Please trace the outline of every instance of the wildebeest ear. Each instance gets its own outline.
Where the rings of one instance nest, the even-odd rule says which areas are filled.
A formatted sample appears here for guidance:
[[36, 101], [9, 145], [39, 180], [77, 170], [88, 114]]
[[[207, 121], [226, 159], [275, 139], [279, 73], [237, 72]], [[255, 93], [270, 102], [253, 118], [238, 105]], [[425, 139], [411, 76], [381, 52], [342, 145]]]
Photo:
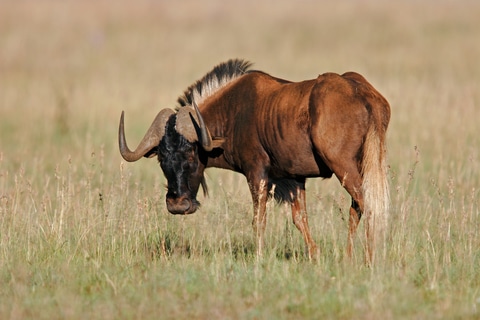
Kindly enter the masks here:
[[226, 139], [222, 137], [212, 137], [212, 149], [218, 148], [222, 148], [224, 143], [225, 143]]

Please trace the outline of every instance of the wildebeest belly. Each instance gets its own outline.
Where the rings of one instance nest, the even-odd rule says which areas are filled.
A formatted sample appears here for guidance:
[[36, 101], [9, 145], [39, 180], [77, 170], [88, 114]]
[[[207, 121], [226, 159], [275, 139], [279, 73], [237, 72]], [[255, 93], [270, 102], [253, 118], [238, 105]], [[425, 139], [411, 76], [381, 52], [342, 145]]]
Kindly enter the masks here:
[[284, 143], [273, 150], [266, 151], [270, 158], [270, 166], [269, 175], [273, 178], [277, 179], [284, 178], [309, 177], [321, 177], [328, 178], [332, 176], [332, 171], [326, 165], [322, 159], [314, 152], [310, 143], [309, 142], [295, 141], [288, 142], [288, 138]]

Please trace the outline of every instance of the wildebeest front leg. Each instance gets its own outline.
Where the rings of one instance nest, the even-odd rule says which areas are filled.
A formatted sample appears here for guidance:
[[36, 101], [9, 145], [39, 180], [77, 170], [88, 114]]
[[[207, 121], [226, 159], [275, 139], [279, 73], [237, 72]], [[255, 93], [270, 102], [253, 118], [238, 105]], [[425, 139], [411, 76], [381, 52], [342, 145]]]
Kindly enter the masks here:
[[250, 189], [252, 196], [253, 201], [254, 213], [252, 224], [254, 233], [256, 238], [257, 252], [258, 257], [262, 256], [263, 252], [264, 240], [264, 236], [266, 225], [266, 209], [268, 186], [267, 188], [268, 182], [264, 179], [262, 179], [257, 182], [249, 182]]
[[317, 247], [310, 233], [306, 208], [305, 189], [298, 187], [296, 191], [297, 195], [291, 205], [293, 222], [297, 228], [302, 234], [307, 247], [309, 260], [316, 259], [318, 251]]

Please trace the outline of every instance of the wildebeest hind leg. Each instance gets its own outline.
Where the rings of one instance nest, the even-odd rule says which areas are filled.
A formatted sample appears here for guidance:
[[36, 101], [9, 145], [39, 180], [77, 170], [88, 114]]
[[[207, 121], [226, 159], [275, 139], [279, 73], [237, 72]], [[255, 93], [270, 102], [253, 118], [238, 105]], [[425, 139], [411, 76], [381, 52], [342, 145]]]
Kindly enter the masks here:
[[[356, 164], [353, 161], [349, 164], [345, 162], [338, 164], [332, 166], [332, 169], [342, 185], [351, 196], [352, 198], [352, 203], [349, 212], [349, 225], [347, 245], [347, 256], [351, 259], [353, 255], [353, 243], [361, 216], [364, 210], [364, 203], [362, 191], [362, 179], [360, 173], [357, 168]], [[371, 254], [371, 249], [368, 244], [370, 239], [367, 239], [366, 252], [366, 260]], [[371, 237], [370, 236], [367, 229], [367, 238]]]
[[353, 243], [355, 234], [362, 215], [362, 212], [359, 207], [356, 201], [352, 198], [352, 204], [350, 208], [349, 215], [349, 226], [347, 248], [347, 255], [349, 259], [352, 259], [353, 253]]

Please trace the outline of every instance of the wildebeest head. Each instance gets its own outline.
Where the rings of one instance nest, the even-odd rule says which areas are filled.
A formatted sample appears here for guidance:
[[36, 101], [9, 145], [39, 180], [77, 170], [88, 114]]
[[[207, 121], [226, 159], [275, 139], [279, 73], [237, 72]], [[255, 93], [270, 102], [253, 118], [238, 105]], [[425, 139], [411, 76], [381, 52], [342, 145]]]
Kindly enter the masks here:
[[190, 214], [195, 212], [199, 206], [196, 196], [200, 185], [202, 185], [204, 192], [207, 192], [203, 174], [206, 163], [206, 153], [219, 146], [221, 141], [213, 140], [195, 102], [193, 102], [193, 108], [188, 106], [180, 108], [178, 112], [168, 109], [161, 110], [134, 152], [127, 147], [124, 131], [124, 113], [122, 112], [119, 128], [119, 146], [122, 157], [129, 162], [136, 161], [143, 157], [151, 157], [158, 155], [160, 165], [168, 182], [166, 200], [167, 210], [173, 214]]

